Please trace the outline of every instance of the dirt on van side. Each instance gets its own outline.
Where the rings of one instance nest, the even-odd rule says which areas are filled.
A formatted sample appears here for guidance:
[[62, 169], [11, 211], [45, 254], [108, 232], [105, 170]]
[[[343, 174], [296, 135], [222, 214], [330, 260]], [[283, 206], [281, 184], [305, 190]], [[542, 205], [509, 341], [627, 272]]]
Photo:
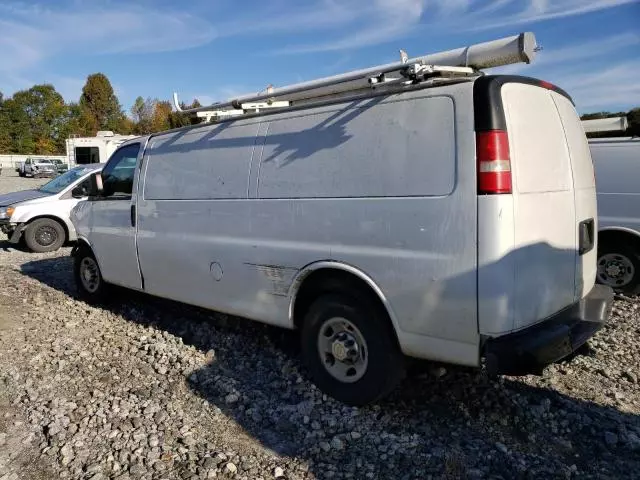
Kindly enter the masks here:
[[[369, 478], [373, 479], [482, 478], [633, 478], [640, 468], [640, 299], [617, 297], [611, 322], [576, 356], [546, 369], [542, 377], [504, 377], [492, 382], [476, 371], [420, 364], [386, 401], [364, 408], [349, 408], [323, 395], [310, 382], [300, 362], [295, 334], [243, 320], [120, 290], [113, 291], [113, 300], [103, 307], [89, 306], [76, 297], [68, 248], [52, 254], [32, 254], [13, 247], [0, 236], [0, 480], [65, 478], [70, 479], [271, 479]], [[3, 171], [0, 187], [6, 191]]]

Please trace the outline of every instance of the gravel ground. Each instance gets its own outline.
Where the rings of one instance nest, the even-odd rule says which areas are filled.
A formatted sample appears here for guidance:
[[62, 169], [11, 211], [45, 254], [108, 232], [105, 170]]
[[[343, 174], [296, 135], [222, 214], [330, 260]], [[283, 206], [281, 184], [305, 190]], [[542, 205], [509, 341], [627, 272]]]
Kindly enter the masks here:
[[[546, 369], [543, 377], [503, 378], [493, 383], [479, 374], [461, 369], [421, 366], [383, 403], [365, 408], [349, 408], [323, 396], [308, 380], [300, 364], [295, 335], [263, 325], [119, 290], [108, 307], [92, 307], [75, 298], [68, 248], [56, 253], [39, 255], [16, 250], [0, 237], [0, 480], [64, 478], [81, 479], [158, 479], [213, 478], [262, 479], [364, 478], [415, 479], [438, 478], [637, 478], [640, 467], [640, 328], [638, 299], [617, 298], [612, 320], [579, 355]], [[41, 181], [5, 176], [0, 176], [0, 193], [33, 185]]]

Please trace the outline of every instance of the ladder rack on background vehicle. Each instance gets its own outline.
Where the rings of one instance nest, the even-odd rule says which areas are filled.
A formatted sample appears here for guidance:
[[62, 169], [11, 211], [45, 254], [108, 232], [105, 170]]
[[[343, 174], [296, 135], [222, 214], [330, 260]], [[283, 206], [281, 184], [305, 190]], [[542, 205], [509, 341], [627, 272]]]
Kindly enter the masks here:
[[620, 131], [625, 132], [628, 128], [628, 121], [626, 117], [612, 117], [610, 118], [594, 119], [586, 120], [582, 120], [582, 123], [585, 133], [609, 132], [616, 131]]
[[371, 89], [400, 87], [430, 80], [468, 77], [478, 75], [480, 70], [522, 62], [530, 63], [539, 49], [534, 34], [530, 32], [525, 32], [518, 35], [472, 45], [452, 50], [411, 58], [402, 49], [400, 61], [277, 88], [270, 86], [263, 92], [244, 95], [228, 101], [214, 103], [208, 106], [186, 109], [180, 107], [177, 93], [172, 94], [176, 111], [187, 114], [194, 114], [208, 121], [214, 121], [272, 109], [282, 109], [312, 100], [318, 100]]

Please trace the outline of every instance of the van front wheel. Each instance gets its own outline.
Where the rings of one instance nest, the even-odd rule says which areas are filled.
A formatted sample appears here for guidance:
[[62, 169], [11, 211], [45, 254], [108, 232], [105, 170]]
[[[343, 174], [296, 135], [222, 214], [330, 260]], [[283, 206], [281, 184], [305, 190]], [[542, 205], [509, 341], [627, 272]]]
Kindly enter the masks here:
[[301, 338], [303, 358], [314, 382], [323, 392], [348, 405], [359, 406], [374, 402], [388, 393], [397, 385], [404, 375], [404, 358], [399, 348], [386, 313], [379, 311], [371, 302], [353, 297], [335, 294], [320, 296], [310, 307], [304, 319]]
[[597, 279], [599, 283], [612, 287], [617, 292], [631, 295], [640, 293], [640, 256], [627, 246], [619, 244], [605, 245], [601, 246], [598, 253], [597, 270]]
[[74, 276], [77, 290], [80, 296], [86, 301], [93, 303], [100, 303], [106, 300], [107, 296], [108, 286], [103, 280], [98, 263], [90, 249], [86, 247], [80, 247], [74, 256]]

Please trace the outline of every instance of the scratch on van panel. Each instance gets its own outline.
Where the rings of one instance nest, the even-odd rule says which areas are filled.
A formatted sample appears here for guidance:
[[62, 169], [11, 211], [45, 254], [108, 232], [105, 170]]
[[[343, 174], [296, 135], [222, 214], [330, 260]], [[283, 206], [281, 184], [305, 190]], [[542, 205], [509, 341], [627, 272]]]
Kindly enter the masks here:
[[501, 207], [499, 214], [499, 219], [502, 219], [502, 213], [503, 209]]
[[246, 263], [244, 264], [254, 269], [258, 273], [271, 285], [270, 294], [280, 296], [287, 296], [289, 291], [289, 287], [295, 274], [299, 268], [276, 265], [267, 265]]

